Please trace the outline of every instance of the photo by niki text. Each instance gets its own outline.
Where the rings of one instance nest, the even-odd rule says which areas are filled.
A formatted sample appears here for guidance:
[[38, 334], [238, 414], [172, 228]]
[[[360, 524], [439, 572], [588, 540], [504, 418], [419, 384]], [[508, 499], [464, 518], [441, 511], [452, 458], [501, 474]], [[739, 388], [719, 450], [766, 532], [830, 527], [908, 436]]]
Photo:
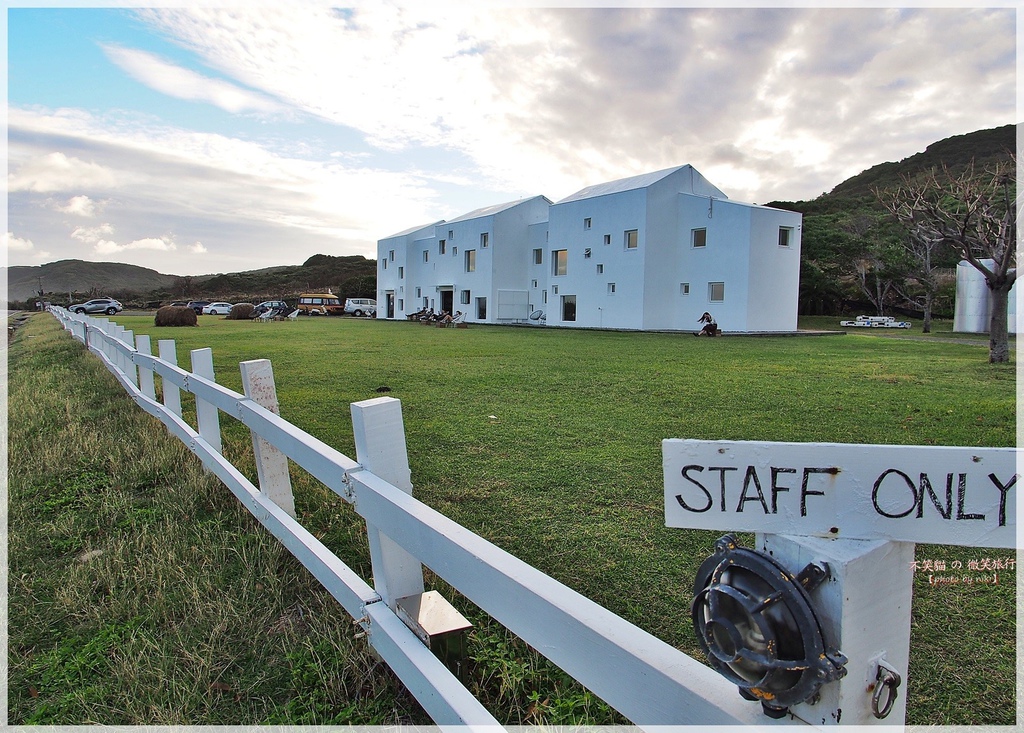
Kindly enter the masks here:
[[922, 580], [926, 580], [929, 585], [937, 586], [944, 585], [995, 585], [1004, 579], [1007, 571], [1012, 574], [1015, 570], [1016, 559], [1012, 556], [1004, 557], [987, 557], [976, 559], [950, 561], [931, 559], [916, 560], [909, 563], [915, 575], [920, 571]]

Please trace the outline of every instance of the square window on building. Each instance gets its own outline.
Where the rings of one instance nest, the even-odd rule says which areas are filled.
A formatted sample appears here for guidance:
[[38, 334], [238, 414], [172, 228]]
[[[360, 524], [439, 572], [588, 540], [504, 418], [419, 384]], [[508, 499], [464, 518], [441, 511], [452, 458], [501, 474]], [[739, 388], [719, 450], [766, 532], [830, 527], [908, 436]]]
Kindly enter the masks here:
[[590, 230], [592, 226], [592, 220], [589, 216], [583, 220], [585, 230]]
[[707, 239], [707, 231], [705, 227], [691, 230], [691, 243], [693, 248], [701, 248], [706, 247]]
[[480, 248], [487, 248], [489, 243], [489, 233], [485, 232], [480, 234]]
[[475, 272], [476, 268], [476, 250], [466, 250], [464, 254], [465, 256], [465, 272]]
[[690, 283], [680, 283], [680, 294], [685, 296], [690, 294]]
[[709, 302], [720, 302], [724, 301], [724, 282], [712, 282], [708, 284], [708, 298]]
[[790, 247], [793, 229], [790, 227], [779, 227], [779, 247]]
[[624, 232], [624, 245], [627, 250], [638, 248], [638, 230], [628, 230]]
[[597, 270], [597, 274], [603, 274], [604, 272], [604, 265], [602, 264], [597, 264], [596, 267]]
[[552, 294], [557, 295], [558, 293], [558, 287], [557, 285], [553, 285], [551, 289], [552, 293]]
[[531, 281], [531, 287], [535, 289], [538, 287], [538, 280], [535, 279]]
[[607, 286], [607, 291], [609, 295], [611, 295], [615, 294], [616, 290], [616, 284], [614, 283], [608, 283]]
[[552, 273], [555, 276], [563, 276], [567, 274], [567, 269], [568, 251], [564, 249], [560, 250], [554, 250], [552, 253], [552, 260], [553, 264]]
[[452, 230], [448, 230], [448, 239], [454, 239], [454, 231]]
[[565, 321], [572, 322], [576, 321], [576, 295], [561, 295], [562, 315], [562, 320]]
[[533, 249], [533, 264], [537, 265], [542, 264], [543, 252], [542, 248]]
[[460, 293], [460, 300], [461, 304], [468, 305], [471, 301], [471, 295], [469, 290], [461, 290]]
[[592, 256], [592, 252], [591, 248], [586, 248], [584, 251], [584, 258], [588, 259]]

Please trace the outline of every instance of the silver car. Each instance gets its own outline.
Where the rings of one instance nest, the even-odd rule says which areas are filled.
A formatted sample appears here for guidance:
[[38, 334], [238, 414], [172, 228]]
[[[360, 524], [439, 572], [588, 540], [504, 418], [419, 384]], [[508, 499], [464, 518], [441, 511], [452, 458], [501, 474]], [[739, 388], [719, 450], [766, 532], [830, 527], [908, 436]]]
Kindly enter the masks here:
[[86, 302], [69, 306], [68, 310], [74, 313], [81, 314], [87, 314], [104, 313], [108, 315], [113, 315], [123, 310], [123, 307], [121, 303], [111, 298], [100, 298], [87, 301]]

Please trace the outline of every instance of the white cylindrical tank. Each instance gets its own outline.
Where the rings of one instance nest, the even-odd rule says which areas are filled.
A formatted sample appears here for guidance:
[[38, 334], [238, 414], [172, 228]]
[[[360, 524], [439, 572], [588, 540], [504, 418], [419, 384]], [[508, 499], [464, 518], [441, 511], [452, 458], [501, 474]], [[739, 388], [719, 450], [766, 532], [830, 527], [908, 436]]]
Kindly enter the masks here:
[[[991, 295], [983, 274], [967, 261], [961, 261], [958, 265], [956, 275], [956, 297], [953, 328], [954, 332], [987, 333], [989, 329], [992, 308]], [[1009, 293], [1008, 312], [1008, 331], [1016, 334], [1016, 298], [1017, 292], [1016, 283]], [[991, 268], [995, 265], [992, 259], [981, 260], [985, 266]]]

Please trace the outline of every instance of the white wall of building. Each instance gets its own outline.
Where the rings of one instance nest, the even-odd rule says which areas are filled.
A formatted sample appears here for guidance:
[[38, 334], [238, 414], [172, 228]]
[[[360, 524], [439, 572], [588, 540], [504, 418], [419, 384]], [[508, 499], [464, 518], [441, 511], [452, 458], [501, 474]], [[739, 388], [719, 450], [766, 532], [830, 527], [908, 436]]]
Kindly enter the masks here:
[[[990, 326], [992, 307], [992, 294], [987, 285], [983, 274], [967, 261], [960, 261], [956, 271], [956, 293], [953, 332], [978, 333], [988, 333]], [[1008, 312], [1008, 332], [1017, 334], [1016, 313], [1017, 286], [1016, 282], [1009, 293]], [[981, 260], [987, 267], [994, 267], [994, 260]]]
[[[801, 215], [732, 201], [690, 166], [681, 167], [592, 186], [554, 204], [543, 196], [482, 209], [452, 220], [378, 241], [378, 258], [384, 258], [406, 241], [405, 280], [400, 283], [392, 262], [380, 270], [378, 292], [400, 292], [406, 308], [396, 318], [425, 306], [440, 310], [444, 291], [452, 292], [453, 309], [465, 312], [469, 321], [496, 323], [520, 319], [533, 310], [544, 311], [548, 326], [650, 330], [699, 330], [698, 316], [709, 310], [725, 332], [794, 331], [797, 320]], [[789, 229], [788, 246], [779, 246], [779, 227]], [[694, 230], [703, 230], [703, 246], [694, 245]], [[473, 252], [475, 267], [469, 272], [466, 252]], [[567, 312], [566, 298], [575, 301], [574, 314]]]

